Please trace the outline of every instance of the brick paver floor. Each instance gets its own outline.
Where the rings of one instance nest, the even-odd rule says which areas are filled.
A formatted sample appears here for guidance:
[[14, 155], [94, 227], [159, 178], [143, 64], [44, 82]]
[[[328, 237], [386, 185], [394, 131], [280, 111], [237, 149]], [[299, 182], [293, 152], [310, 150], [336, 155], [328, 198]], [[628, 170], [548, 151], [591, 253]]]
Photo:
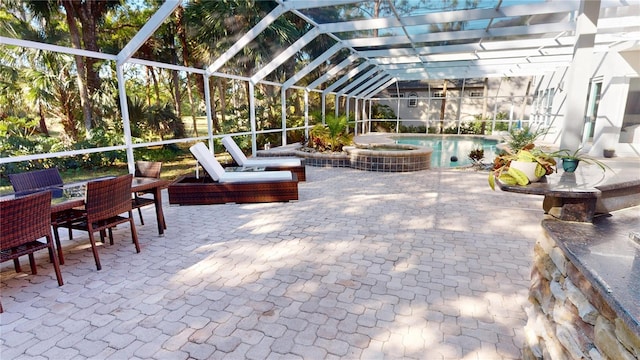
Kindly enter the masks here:
[[147, 226], [137, 226], [142, 251], [136, 254], [125, 225], [115, 231], [116, 244], [99, 248], [103, 269], [96, 272], [86, 233], [78, 232], [72, 241], [63, 241], [66, 263], [61, 267], [65, 285], [59, 288], [45, 251], [38, 256], [38, 275], [14, 273], [11, 261], [3, 264], [0, 298], [6, 311], [0, 317], [0, 355], [1, 359], [28, 358], [69, 359], [336, 359], [520, 359], [532, 250], [542, 217], [541, 198], [489, 190], [484, 171], [433, 170], [410, 173], [377, 173], [354, 170], [307, 167], [308, 181], [299, 185], [300, 201], [290, 203], [164, 206], [168, 228], [164, 237], [158, 237], [152, 209], [146, 209]]

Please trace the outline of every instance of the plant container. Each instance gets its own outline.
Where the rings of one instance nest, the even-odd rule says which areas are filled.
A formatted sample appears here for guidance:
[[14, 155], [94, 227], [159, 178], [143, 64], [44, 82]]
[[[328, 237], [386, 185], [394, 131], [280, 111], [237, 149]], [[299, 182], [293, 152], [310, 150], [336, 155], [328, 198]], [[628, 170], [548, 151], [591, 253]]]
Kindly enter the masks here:
[[541, 179], [535, 175], [535, 170], [538, 164], [537, 162], [531, 162], [512, 160], [509, 166], [513, 168], [517, 169], [523, 172], [527, 177], [531, 183], [537, 182]]
[[565, 172], [571, 172], [569, 173], [575, 172], [576, 168], [577, 169], [579, 162], [579, 160], [575, 159], [563, 159], [562, 161], [562, 165]]

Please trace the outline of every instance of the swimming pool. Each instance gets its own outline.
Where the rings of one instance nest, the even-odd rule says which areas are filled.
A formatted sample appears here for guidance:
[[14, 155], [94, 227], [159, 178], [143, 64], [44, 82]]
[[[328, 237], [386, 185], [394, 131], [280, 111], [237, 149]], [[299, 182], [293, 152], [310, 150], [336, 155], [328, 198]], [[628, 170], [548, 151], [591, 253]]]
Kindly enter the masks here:
[[[484, 149], [484, 157], [483, 162], [491, 162], [495, 157], [497, 140], [493, 140], [475, 136], [453, 135], [415, 135], [417, 136], [393, 137], [397, 144], [404, 144], [431, 147], [433, 150], [431, 157], [431, 167], [455, 167], [469, 165], [473, 163], [468, 157], [471, 150], [478, 148]], [[458, 161], [451, 161], [452, 156], [457, 157]]]

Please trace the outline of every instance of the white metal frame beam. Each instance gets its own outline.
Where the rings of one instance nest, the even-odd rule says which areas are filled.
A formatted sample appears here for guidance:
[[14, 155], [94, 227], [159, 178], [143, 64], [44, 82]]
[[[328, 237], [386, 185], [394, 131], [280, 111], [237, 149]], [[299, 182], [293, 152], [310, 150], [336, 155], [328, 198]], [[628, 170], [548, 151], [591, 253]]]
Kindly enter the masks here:
[[300, 70], [293, 76], [283, 83], [282, 89], [287, 89], [293, 85], [320, 65], [326, 61], [338, 51], [344, 48], [344, 45], [340, 43], [336, 43], [336, 44], [322, 54], [302, 69]]
[[347, 4], [354, 3], [361, 1], [362, 0], [276, 0], [283, 4], [288, 10], [299, 10], [303, 9], [323, 7], [343, 5]]
[[337, 96], [341, 96], [346, 94], [350, 96], [349, 91], [357, 86], [362, 83], [366, 81], [377, 74], [380, 75], [381, 72], [379, 68], [374, 67], [362, 74], [360, 74], [348, 84], [338, 91], [336, 93]]
[[326, 24], [318, 25], [323, 32], [331, 32], [336, 33], [380, 29], [405, 26], [423, 26], [426, 24], [432, 24], [489, 19], [500, 17], [514, 17], [556, 13], [572, 12], [578, 10], [579, 3], [574, 1], [552, 1], [554, 2], [515, 5], [503, 7], [497, 10], [493, 8], [487, 9], [473, 9], [436, 12], [420, 15], [403, 17], [401, 21], [394, 17], [371, 19]]
[[367, 94], [383, 84], [383, 83], [388, 82], [394, 79], [394, 78], [387, 74], [381, 72], [381, 75], [375, 77], [370, 80], [353, 91], [351, 92], [352, 96], [359, 98], [365, 98]]
[[360, 57], [354, 54], [352, 54], [344, 60], [339, 64], [335, 66], [328, 71], [306, 87], [308, 89], [315, 89], [330, 78], [335, 76], [341, 71], [352, 63]]
[[210, 75], [218, 70], [254, 39], [280, 16], [288, 10], [283, 5], [279, 5], [267, 15], [227, 50], [210, 65], [207, 69], [207, 74]]
[[340, 91], [335, 94], [339, 96], [345, 95], [353, 97], [357, 97], [358, 93], [363, 89], [367, 87], [384, 77], [389, 77], [389, 75], [383, 72], [376, 68], [362, 75], [357, 79], [348, 85]]
[[253, 75], [250, 80], [251, 83], [256, 84], [277, 68], [284, 63], [291, 57], [319, 35], [321, 34], [318, 28], [313, 28], [281, 53], [270, 62]]
[[458, 41], [468, 39], [480, 39], [489, 37], [500, 36], [534, 35], [553, 34], [575, 30], [575, 22], [565, 22], [561, 23], [540, 24], [525, 26], [516, 26], [496, 28], [492, 28], [488, 32], [483, 29], [473, 30], [464, 30], [452, 32], [443, 32], [412, 35], [412, 40], [404, 36], [393, 36], [373, 38], [360, 38], [342, 40], [346, 46], [357, 48], [358, 47], [383, 46], [409, 44], [412, 42], [433, 42]]
[[325, 96], [333, 91], [353, 77], [357, 76], [357, 74], [363, 71], [373, 65], [368, 61], [361, 64], [357, 67], [351, 70], [339, 79], [337, 80], [325, 89], [322, 94]]
[[374, 89], [370, 92], [365, 94], [363, 94], [363, 98], [367, 99], [371, 99], [372, 98], [378, 93], [395, 83], [397, 83], [397, 79], [396, 78], [392, 78], [385, 83], [377, 87], [371, 87]]
[[161, 6], [143, 26], [136, 34], [123, 48], [117, 55], [117, 65], [121, 65], [130, 59], [133, 55], [144, 43], [173, 12], [181, 3], [181, 1], [175, 0], [166, 0]]

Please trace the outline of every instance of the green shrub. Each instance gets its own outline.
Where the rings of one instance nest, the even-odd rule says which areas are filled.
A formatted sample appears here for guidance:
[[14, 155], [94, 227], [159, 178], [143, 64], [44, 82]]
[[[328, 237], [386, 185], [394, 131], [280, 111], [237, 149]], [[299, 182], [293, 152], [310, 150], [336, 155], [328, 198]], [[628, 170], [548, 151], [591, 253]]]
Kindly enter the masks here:
[[[400, 132], [405, 133], [422, 133], [422, 134], [426, 133], [426, 126], [421, 126], [423, 125], [417, 126], [406, 126], [401, 124], [400, 127]], [[435, 128], [429, 128], [429, 133], [435, 133]]]
[[[116, 131], [102, 128], [94, 128], [91, 132], [91, 137], [81, 140], [74, 144], [67, 144], [56, 138], [48, 137], [41, 134], [34, 130], [34, 120], [23, 118], [8, 117], [0, 121], [0, 157], [14, 157], [35, 154], [42, 154], [92, 148], [113, 146], [122, 143], [122, 134]], [[56, 167], [61, 170], [82, 168], [87, 169], [93, 169], [110, 166], [118, 162], [126, 161], [126, 151], [108, 151], [81, 155], [60, 157], [10, 163], [0, 165], [0, 171], [3, 177], [8, 174], [52, 167]]]
[[326, 124], [317, 124], [310, 130], [308, 146], [319, 151], [324, 151], [329, 150], [334, 152], [338, 152], [342, 151], [343, 146], [352, 144], [353, 138], [353, 134], [347, 130], [348, 121], [346, 116], [340, 116], [326, 115], [325, 120]]
[[528, 126], [524, 126], [523, 128], [517, 129], [512, 128], [509, 132], [508, 136], [505, 140], [511, 150], [516, 151], [522, 149], [531, 144], [534, 144], [536, 140], [545, 134], [547, 130], [542, 128], [534, 129]]

